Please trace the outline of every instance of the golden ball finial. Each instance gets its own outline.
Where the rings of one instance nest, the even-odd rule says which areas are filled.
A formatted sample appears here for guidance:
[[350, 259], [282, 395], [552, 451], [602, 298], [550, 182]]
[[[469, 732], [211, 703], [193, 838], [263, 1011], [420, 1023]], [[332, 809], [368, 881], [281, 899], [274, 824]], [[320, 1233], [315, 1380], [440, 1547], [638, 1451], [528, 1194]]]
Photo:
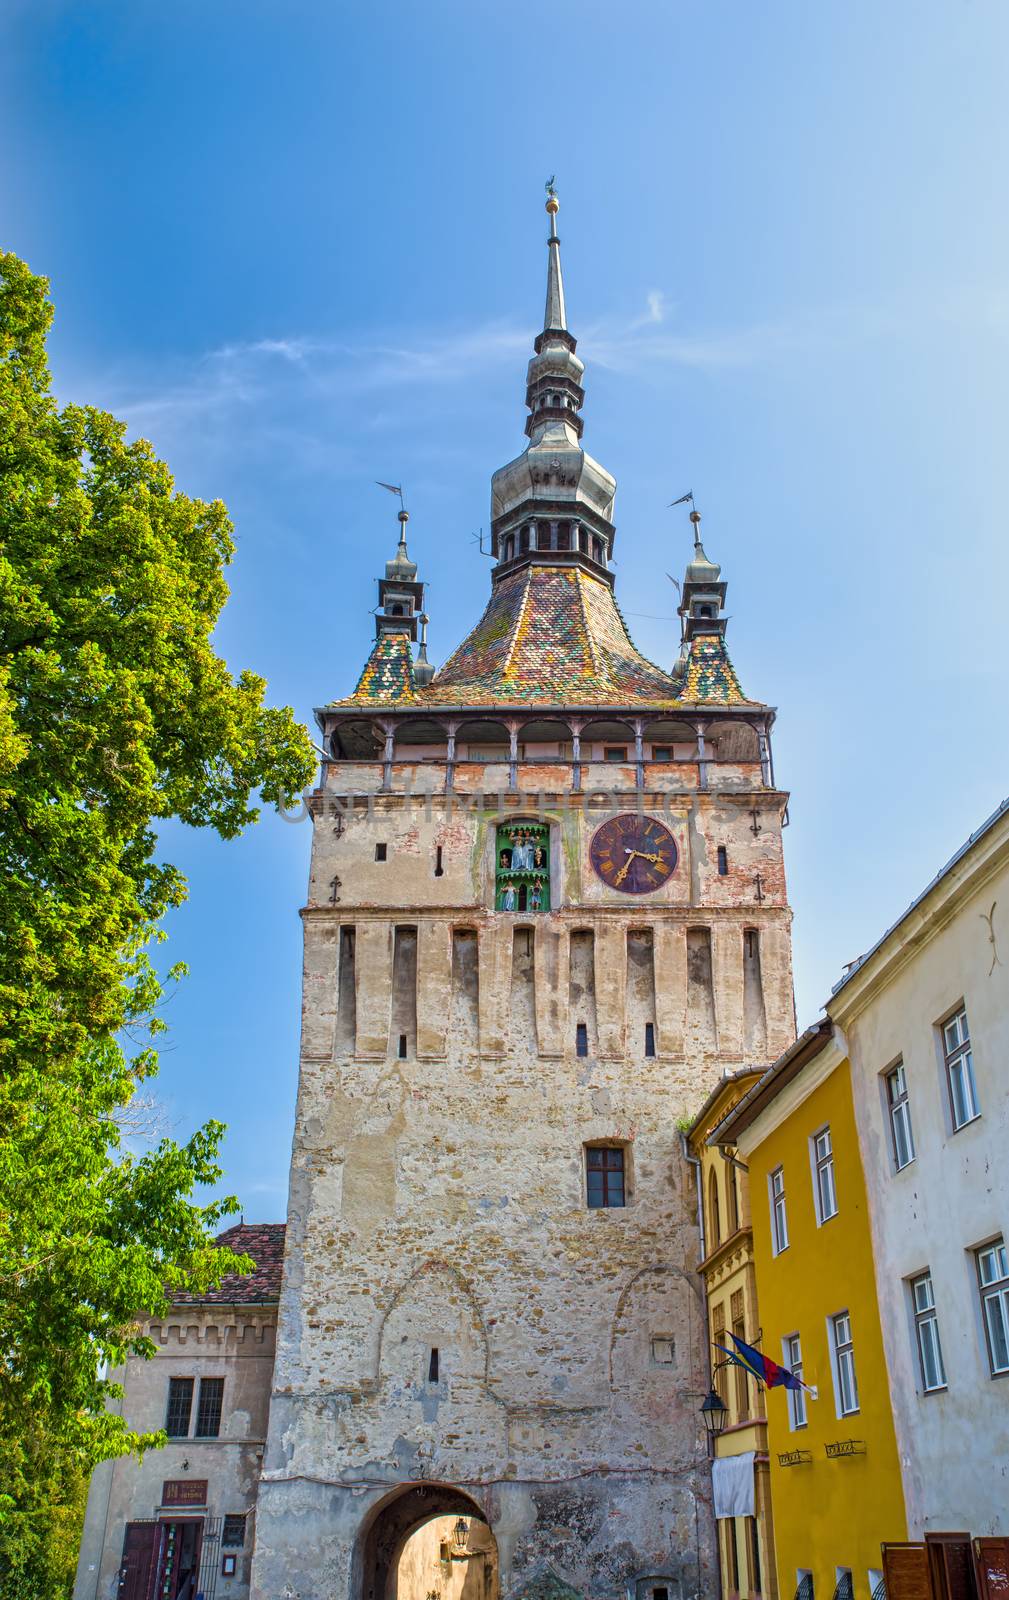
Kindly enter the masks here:
[[559, 211], [559, 201], [555, 195], [551, 195], [547, 200], [545, 210], [552, 215], [556, 215]]

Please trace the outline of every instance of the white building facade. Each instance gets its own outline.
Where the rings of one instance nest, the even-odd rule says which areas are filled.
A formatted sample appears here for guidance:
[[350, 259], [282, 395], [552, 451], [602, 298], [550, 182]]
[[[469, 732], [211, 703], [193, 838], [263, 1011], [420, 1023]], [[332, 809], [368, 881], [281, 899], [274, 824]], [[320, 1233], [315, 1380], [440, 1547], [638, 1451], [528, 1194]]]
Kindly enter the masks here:
[[878, 1298], [911, 1539], [936, 1530], [970, 1530], [974, 1535], [1009, 1534], [1009, 1097], [1009, 800], [977, 832], [874, 948], [851, 969], [835, 990], [827, 1010], [846, 1036], [871, 1223]]

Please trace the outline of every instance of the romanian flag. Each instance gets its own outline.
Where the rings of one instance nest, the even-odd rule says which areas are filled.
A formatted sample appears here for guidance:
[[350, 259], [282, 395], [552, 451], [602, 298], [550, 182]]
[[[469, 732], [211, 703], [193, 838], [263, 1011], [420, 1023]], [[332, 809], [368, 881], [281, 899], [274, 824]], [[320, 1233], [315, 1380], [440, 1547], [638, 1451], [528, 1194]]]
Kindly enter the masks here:
[[778, 1364], [758, 1350], [730, 1333], [730, 1337], [737, 1348], [734, 1352], [721, 1345], [716, 1345], [727, 1357], [730, 1363], [741, 1366], [760, 1382], [764, 1383], [768, 1388], [782, 1386], [795, 1391], [807, 1386], [788, 1369]]

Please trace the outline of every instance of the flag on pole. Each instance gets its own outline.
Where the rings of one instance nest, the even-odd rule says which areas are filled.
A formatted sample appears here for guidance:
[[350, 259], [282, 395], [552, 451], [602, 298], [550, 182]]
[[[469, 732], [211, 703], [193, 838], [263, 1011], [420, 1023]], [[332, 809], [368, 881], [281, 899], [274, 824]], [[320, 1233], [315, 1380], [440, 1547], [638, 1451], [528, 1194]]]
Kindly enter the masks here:
[[730, 1337], [737, 1348], [735, 1352], [721, 1345], [716, 1345], [726, 1356], [730, 1364], [739, 1365], [769, 1388], [780, 1386], [793, 1390], [809, 1387], [791, 1371], [777, 1363], [757, 1349], [730, 1333]]

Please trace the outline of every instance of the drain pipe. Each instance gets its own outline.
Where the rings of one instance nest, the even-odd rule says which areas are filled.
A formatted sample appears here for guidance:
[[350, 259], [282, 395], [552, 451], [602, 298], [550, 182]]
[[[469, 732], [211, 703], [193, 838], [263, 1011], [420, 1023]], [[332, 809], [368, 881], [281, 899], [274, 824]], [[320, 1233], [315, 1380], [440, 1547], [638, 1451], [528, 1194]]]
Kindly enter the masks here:
[[701, 1169], [701, 1159], [691, 1154], [686, 1134], [681, 1131], [680, 1137], [682, 1154], [686, 1162], [694, 1168], [699, 1232], [700, 1236], [700, 1260], [704, 1261], [706, 1254], [706, 1248]]

